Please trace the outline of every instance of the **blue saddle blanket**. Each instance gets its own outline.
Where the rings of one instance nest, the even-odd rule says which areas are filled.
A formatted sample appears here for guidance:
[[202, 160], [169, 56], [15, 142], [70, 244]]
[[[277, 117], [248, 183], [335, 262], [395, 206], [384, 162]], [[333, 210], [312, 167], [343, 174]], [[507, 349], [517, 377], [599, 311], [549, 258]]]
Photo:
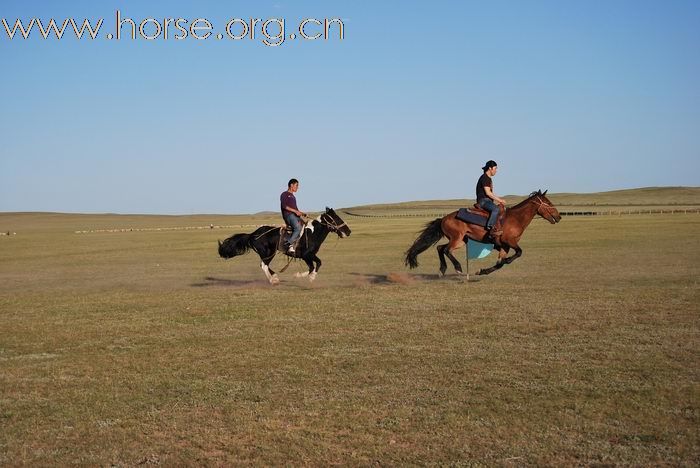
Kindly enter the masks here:
[[462, 221], [467, 223], [474, 224], [484, 227], [486, 227], [487, 222], [487, 218], [481, 215], [476, 214], [464, 208], [460, 208], [457, 213], [456, 218]]

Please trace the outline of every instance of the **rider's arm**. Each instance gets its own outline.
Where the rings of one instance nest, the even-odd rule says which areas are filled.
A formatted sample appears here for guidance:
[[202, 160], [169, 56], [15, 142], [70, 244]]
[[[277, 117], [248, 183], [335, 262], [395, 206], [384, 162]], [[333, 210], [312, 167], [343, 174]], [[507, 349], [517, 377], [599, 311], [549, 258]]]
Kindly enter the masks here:
[[288, 206], [285, 206], [284, 209], [297, 215], [298, 216], [303, 217], [307, 217], [306, 213], [300, 211]]
[[496, 202], [500, 204], [505, 205], [505, 200], [501, 198], [494, 194], [490, 186], [486, 186], [485, 185], [484, 190], [487, 196]]

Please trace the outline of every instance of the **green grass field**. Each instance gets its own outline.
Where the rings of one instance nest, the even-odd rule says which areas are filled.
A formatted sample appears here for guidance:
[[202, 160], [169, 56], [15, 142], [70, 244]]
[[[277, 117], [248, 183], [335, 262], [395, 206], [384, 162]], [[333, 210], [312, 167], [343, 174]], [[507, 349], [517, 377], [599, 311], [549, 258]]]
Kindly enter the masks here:
[[[523, 258], [487, 277], [438, 277], [435, 248], [419, 256], [421, 267], [409, 272], [403, 265], [403, 253], [429, 218], [344, 218], [354, 231], [348, 239], [329, 238], [319, 254], [324, 263], [315, 283], [292, 277], [303, 265], [294, 262], [277, 288], [267, 284], [255, 253], [226, 261], [217, 257], [216, 240], [254, 227], [180, 230], [138, 230], [174, 227], [256, 225], [279, 220], [262, 216], [209, 216], [177, 217], [0, 213], [0, 231], [18, 234], [0, 237], [0, 465], [227, 465], [231, 464], [470, 465], [699, 465], [700, 457], [700, 214], [631, 215], [618, 217], [566, 217], [557, 226], [536, 219], [522, 238]], [[471, 263], [472, 270], [496, 262], [493, 256]], [[116, 228], [134, 231], [76, 233]]]

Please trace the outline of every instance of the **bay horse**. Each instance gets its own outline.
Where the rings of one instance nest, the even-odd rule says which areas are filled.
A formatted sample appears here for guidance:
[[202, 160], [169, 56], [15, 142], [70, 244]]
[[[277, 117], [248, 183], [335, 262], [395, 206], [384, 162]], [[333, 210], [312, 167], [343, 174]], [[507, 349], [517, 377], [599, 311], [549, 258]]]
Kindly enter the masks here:
[[[280, 243], [281, 228], [277, 226], [262, 226], [252, 233], [248, 234], [236, 234], [219, 243], [218, 252], [222, 258], [226, 259], [245, 254], [251, 249], [258, 253], [261, 260], [261, 267], [271, 285], [279, 284], [279, 277], [269, 266], [278, 251]], [[309, 270], [298, 276], [308, 276], [310, 281], [314, 281], [322, 263], [316, 254], [330, 232], [336, 233], [341, 238], [348, 237], [351, 233], [351, 229], [332, 208], [326, 208], [326, 211], [316, 218], [307, 222], [304, 228], [304, 233], [298, 244], [297, 250], [293, 254], [285, 253], [289, 257], [300, 258], [306, 262]]]
[[[511, 263], [522, 255], [522, 250], [518, 244], [522, 235], [535, 216], [539, 215], [552, 224], [556, 224], [561, 220], [561, 216], [556, 208], [546, 196], [546, 192], [539, 190], [530, 194], [528, 198], [505, 211], [502, 226], [502, 234], [493, 239], [489, 237], [486, 229], [476, 224], [466, 223], [456, 218], [457, 211], [450, 213], [442, 218], [438, 218], [428, 223], [410, 248], [405, 252], [405, 264], [412, 269], [418, 266], [417, 256], [439, 241], [444, 236], [448, 238], [449, 243], [438, 246], [437, 249], [440, 261], [440, 273], [444, 276], [447, 268], [445, 256], [449, 258], [458, 274], [462, 274], [462, 268], [460, 263], [451, 252], [462, 247], [468, 239], [486, 243], [494, 243], [494, 250], [498, 250], [498, 259], [496, 264], [490, 268], [479, 270], [476, 275], [486, 275]], [[506, 257], [511, 248], [516, 251], [512, 256]]]

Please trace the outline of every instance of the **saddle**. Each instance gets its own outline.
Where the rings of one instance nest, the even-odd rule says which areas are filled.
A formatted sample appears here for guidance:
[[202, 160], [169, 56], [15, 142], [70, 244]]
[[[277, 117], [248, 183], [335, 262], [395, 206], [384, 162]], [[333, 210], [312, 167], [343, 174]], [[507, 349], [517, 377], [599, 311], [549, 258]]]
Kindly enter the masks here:
[[[464, 208], [460, 208], [457, 213], [456, 218], [463, 222], [480, 226], [485, 228], [490, 214], [487, 210], [481, 208], [477, 203], [473, 207], [468, 209]], [[502, 205], [498, 205], [499, 211], [495, 227], [499, 231], [502, 227], [503, 221], [505, 214], [505, 209]]]
[[[293, 232], [293, 227], [286, 225], [280, 228], [280, 233], [279, 240], [277, 246], [277, 250], [281, 252], [287, 253], [288, 247], [288, 240], [291, 236]], [[295, 250], [299, 246], [300, 242], [304, 237], [308, 226], [304, 225], [299, 239], [295, 241], [294, 246]]]
[[[470, 211], [480, 215], [485, 216], [487, 219], [490, 214], [487, 210], [483, 209], [478, 203], [475, 203], [471, 209], [468, 210]], [[505, 213], [505, 209], [503, 205], [498, 205], [499, 211], [498, 219], [501, 220]]]

